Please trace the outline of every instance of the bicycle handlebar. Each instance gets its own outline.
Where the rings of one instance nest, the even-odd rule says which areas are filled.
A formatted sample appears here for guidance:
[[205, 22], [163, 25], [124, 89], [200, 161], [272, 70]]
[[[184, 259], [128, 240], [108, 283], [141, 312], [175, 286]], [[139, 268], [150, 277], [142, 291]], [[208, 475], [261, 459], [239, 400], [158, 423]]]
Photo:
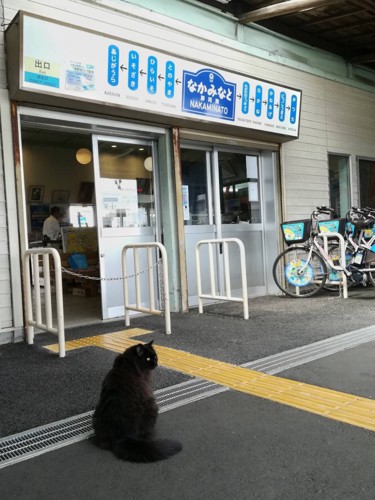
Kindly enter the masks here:
[[316, 207], [316, 210], [322, 213], [328, 213], [328, 214], [335, 211], [335, 209], [328, 207], [324, 205]]
[[326, 205], [316, 206], [316, 210], [313, 211], [311, 217], [312, 218], [316, 217], [318, 215], [322, 214], [331, 215], [334, 217], [338, 217], [335, 213], [335, 209], [330, 207], [324, 206]]
[[365, 208], [366, 209], [356, 207], [352, 207], [346, 214], [346, 218], [355, 226], [360, 229], [365, 228], [375, 223], [375, 214], [373, 213], [373, 209], [369, 209]]

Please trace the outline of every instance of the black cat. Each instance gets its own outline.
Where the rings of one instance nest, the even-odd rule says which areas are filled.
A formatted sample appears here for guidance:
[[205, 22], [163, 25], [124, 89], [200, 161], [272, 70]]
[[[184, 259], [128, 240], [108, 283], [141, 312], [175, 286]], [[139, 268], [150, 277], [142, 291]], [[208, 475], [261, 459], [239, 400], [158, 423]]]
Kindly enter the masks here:
[[103, 382], [100, 398], [93, 416], [94, 440], [99, 447], [112, 450], [118, 458], [133, 462], [153, 462], [165, 459], [177, 453], [182, 449], [182, 445], [178, 442], [165, 439], [161, 440], [151, 440], [158, 415], [158, 407], [152, 389], [152, 371], [157, 365], [157, 355], [152, 346], [153, 341], [145, 345], [139, 344], [129, 348], [115, 359], [114, 365], [105, 378]]

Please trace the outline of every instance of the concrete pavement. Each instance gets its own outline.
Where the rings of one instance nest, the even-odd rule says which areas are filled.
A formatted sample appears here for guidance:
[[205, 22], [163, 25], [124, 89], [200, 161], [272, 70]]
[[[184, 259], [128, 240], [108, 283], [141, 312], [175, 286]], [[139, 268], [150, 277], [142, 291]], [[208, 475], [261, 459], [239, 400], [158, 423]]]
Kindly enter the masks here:
[[[160, 414], [158, 428], [159, 435], [180, 440], [185, 448], [180, 454], [165, 462], [146, 465], [122, 463], [110, 453], [99, 450], [86, 440], [1, 469], [0, 474], [1, 489], [5, 499], [115, 499], [119, 498], [140, 499], [282, 499], [374, 499], [375, 432], [262, 398], [225, 388], [222, 392]], [[247, 322], [241, 318], [241, 308], [235, 304], [218, 304], [206, 307], [202, 316], [193, 311], [187, 315], [172, 315], [172, 336], [163, 334], [163, 318], [147, 317], [132, 320], [132, 325], [152, 330], [151, 334], [138, 338], [143, 341], [153, 337], [156, 344], [239, 365], [252, 363], [251, 368], [261, 359], [272, 360], [277, 353], [282, 357], [276, 370], [279, 377], [357, 396], [374, 401], [375, 309], [373, 305], [375, 289], [352, 289], [347, 300], [328, 295], [298, 300], [285, 297], [266, 297], [249, 300], [250, 318]], [[41, 346], [55, 341], [54, 337], [41, 333], [34, 346], [19, 344], [0, 347], [1, 404], [0, 409], [1, 436], [6, 436], [92, 410], [99, 393], [101, 380], [113, 362], [115, 353], [92, 346], [68, 352], [65, 359], [59, 359]], [[192, 379], [188, 375], [160, 367], [155, 373], [155, 389], [165, 388]], [[66, 331], [70, 339], [124, 329], [122, 322]], [[295, 366], [288, 368], [289, 358], [281, 353], [295, 348]]]

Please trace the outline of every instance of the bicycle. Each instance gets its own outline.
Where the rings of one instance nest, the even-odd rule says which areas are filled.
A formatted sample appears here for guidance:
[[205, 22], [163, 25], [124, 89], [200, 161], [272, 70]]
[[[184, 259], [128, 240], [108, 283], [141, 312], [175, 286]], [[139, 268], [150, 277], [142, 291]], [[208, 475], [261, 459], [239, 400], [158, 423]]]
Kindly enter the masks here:
[[347, 247], [352, 253], [352, 258], [349, 263], [352, 271], [354, 280], [359, 281], [361, 275], [367, 275], [372, 285], [375, 286], [375, 210], [371, 208], [360, 208], [352, 207], [346, 215], [347, 218], [355, 228], [347, 233]]
[[[353, 232], [353, 228], [363, 230], [374, 224], [375, 218], [371, 215], [363, 217], [357, 217], [325, 221], [320, 221], [319, 216], [323, 214], [332, 215], [334, 210], [325, 206], [315, 208], [308, 220], [288, 222], [281, 224], [285, 241], [290, 246], [276, 258], [272, 272], [275, 283], [282, 292], [292, 297], [299, 298], [311, 297], [321, 291], [324, 287], [329, 289], [336, 288], [344, 279], [351, 285], [360, 283], [367, 284], [368, 279], [375, 285], [375, 267], [367, 267], [366, 258], [360, 257], [370, 250], [369, 243], [349, 237], [349, 233]], [[336, 243], [328, 245], [328, 238], [332, 238]], [[330, 228], [324, 232], [323, 227], [328, 223]], [[337, 256], [337, 249], [341, 251]], [[339, 246], [336, 245], [339, 238]]]

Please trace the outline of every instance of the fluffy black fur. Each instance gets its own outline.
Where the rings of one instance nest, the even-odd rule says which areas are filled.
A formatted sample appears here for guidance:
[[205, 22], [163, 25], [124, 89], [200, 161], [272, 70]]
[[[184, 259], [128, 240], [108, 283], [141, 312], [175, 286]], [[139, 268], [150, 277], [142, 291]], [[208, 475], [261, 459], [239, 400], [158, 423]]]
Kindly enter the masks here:
[[153, 462], [165, 459], [177, 453], [182, 449], [182, 445], [178, 442], [165, 439], [161, 440], [153, 440], [152, 437], [158, 414], [158, 407], [152, 389], [152, 372], [157, 366], [157, 355], [151, 342], [145, 345], [139, 344], [129, 348], [115, 359], [114, 365], [105, 378], [103, 382], [100, 398], [93, 416], [93, 425], [95, 433], [95, 442], [99, 447], [112, 450], [118, 458], [133, 462]]

